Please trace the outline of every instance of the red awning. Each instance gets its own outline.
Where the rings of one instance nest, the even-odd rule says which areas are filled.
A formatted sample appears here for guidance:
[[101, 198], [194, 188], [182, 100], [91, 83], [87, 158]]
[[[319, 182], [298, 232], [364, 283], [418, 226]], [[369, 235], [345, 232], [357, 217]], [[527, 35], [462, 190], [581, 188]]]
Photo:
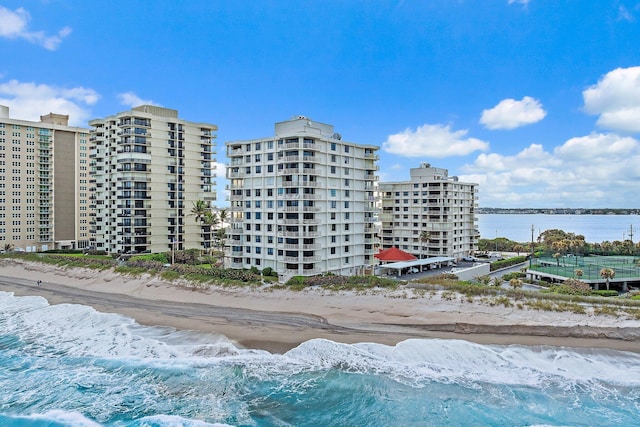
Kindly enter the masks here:
[[407, 252], [403, 251], [395, 247], [390, 248], [382, 250], [377, 254], [373, 255], [379, 260], [385, 262], [412, 261], [417, 259], [415, 256]]

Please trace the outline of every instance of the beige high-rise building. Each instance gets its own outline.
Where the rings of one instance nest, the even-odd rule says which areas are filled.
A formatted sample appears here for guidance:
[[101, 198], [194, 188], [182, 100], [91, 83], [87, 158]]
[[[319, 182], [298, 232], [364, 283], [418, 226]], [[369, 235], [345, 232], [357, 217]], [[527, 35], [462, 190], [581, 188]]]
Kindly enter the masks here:
[[92, 182], [95, 187], [95, 216], [94, 221], [97, 249], [113, 253], [155, 253], [195, 248], [202, 249], [209, 247], [213, 239], [206, 228], [196, 222], [194, 217], [189, 217], [194, 203], [201, 199], [211, 207], [216, 198], [215, 179], [216, 175], [215, 142], [217, 125], [187, 121], [178, 117], [178, 110], [149, 105], [144, 105], [104, 118], [90, 121], [92, 146]]
[[272, 268], [284, 280], [295, 275], [315, 275], [329, 272], [342, 275], [365, 274], [374, 262], [375, 183], [378, 179], [377, 146], [356, 144], [344, 141], [331, 125], [318, 122], [303, 116], [295, 116], [291, 120], [275, 123], [275, 135], [271, 137], [226, 143], [227, 151], [231, 226], [228, 231], [230, 255], [230, 268]]
[[89, 129], [68, 126], [69, 116], [52, 113], [42, 116], [39, 122], [10, 118], [9, 107], [0, 105], [0, 249], [9, 246], [29, 252], [57, 249], [81, 249], [90, 245], [89, 174]]
[[382, 249], [397, 247], [418, 257], [440, 256], [460, 258], [472, 254], [477, 248], [477, 219], [474, 212], [478, 205], [477, 184], [460, 182], [457, 177], [450, 177], [446, 169], [432, 167], [426, 162], [419, 167], [410, 169], [410, 180], [401, 182], [380, 182], [379, 189], [382, 200]]

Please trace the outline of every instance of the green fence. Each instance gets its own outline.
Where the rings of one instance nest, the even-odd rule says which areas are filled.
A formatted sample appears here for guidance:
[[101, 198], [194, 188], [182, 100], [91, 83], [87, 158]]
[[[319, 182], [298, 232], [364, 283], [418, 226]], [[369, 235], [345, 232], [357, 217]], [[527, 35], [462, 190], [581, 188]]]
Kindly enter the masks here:
[[531, 270], [539, 271], [540, 272], [570, 278], [579, 278], [575, 270], [581, 270], [583, 274], [580, 280], [601, 280], [600, 271], [604, 268], [609, 268], [614, 270], [616, 279], [627, 278], [640, 278], [640, 258], [631, 256], [579, 256], [569, 255], [556, 258], [551, 255], [544, 255], [532, 260]]

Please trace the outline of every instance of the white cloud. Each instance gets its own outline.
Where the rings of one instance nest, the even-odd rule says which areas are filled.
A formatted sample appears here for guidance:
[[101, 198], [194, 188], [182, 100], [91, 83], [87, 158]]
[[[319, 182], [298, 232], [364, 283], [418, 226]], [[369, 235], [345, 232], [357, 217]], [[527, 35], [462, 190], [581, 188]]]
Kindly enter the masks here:
[[546, 116], [546, 112], [539, 101], [526, 95], [522, 100], [518, 101], [513, 99], [504, 99], [491, 109], [483, 110], [480, 123], [489, 129], [512, 129], [541, 121]]
[[94, 105], [100, 97], [96, 90], [79, 87], [68, 89], [44, 84], [28, 83], [22, 83], [16, 80], [0, 83], [0, 104], [9, 106], [11, 117], [27, 120], [39, 121], [40, 116], [50, 112], [69, 115], [70, 125], [79, 126], [87, 126], [87, 121], [91, 115], [88, 106]]
[[120, 100], [122, 104], [131, 107], [137, 107], [143, 105], [155, 105], [159, 106], [160, 105], [155, 103], [151, 100], [144, 100], [131, 91], [127, 92], [118, 94], [117, 96]]
[[488, 143], [475, 138], [464, 138], [469, 131], [465, 130], [452, 131], [449, 125], [442, 125], [438, 124], [432, 125], [426, 124], [414, 130], [407, 129], [403, 132], [391, 135], [387, 139], [382, 146], [383, 150], [390, 153], [408, 157], [431, 157], [440, 158], [454, 156], [463, 156], [471, 153], [475, 151], [486, 151], [489, 147]]
[[618, 20], [623, 20], [629, 22], [633, 22], [636, 20], [635, 19], [633, 15], [625, 6], [621, 5], [620, 5], [618, 9]]
[[508, 3], [509, 5], [514, 4], [521, 4], [526, 6], [531, 1], [529, 0], [508, 0]]
[[28, 12], [23, 8], [18, 8], [14, 12], [0, 5], [0, 37], [11, 39], [20, 38], [41, 46], [48, 50], [56, 50], [64, 38], [68, 36], [72, 31], [70, 27], [65, 27], [58, 31], [57, 35], [47, 35], [42, 31], [29, 31], [28, 24], [31, 18]]
[[587, 113], [600, 116], [597, 121], [598, 126], [609, 129], [625, 132], [640, 132], [640, 66], [626, 68], [619, 68], [609, 72], [596, 84], [583, 91], [584, 108]]
[[493, 153], [479, 155], [474, 163], [463, 168], [465, 174], [459, 176], [462, 181], [479, 182], [480, 205], [490, 207], [595, 207], [599, 206], [622, 207], [634, 207], [635, 199], [630, 199], [628, 195], [635, 194], [640, 176], [640, 141], [630, 137], [624, 137], [614, 134], [594, 134], [572, 138], [550, 152], [545, 150], [541, 145], [533, 144], [513, 156], [505, 156]]

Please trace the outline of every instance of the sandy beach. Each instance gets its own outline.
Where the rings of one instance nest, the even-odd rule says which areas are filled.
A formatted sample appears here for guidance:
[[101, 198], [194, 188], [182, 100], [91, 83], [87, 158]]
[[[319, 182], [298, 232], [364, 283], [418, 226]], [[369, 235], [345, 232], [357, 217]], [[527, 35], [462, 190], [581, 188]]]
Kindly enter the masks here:
[[65, 269], [41, 264], [11, 260], [0, 260], [0, 291], [12, 292], [16, 295], [40, 295], [53, 304], [67, 303], [89, 305], [102, 312], [119, 313], [133, 318], [140, 324], [169, 326], [177, 329], [207, 331], [222, 334], [242, 347], [263, 349], [280, 354], [312, 338], [325, 338], [344, 343], [373, 342], [391, 345], [410, 338], [433, 338], [462, 339], [483, 344], [510, 344], [605, 348], [640, 352], [640, 320], [600, 315], [542, 311], [470, 301], [462, 296], [449, 300], [437, 292], [421, 292], [407, 286], [394, 291], [373, 290], [365, 293], [329, 291], [315, 288], [297, 292], [286, 290], [214, 287], [201, 289], [178, 283], [167, 282], [154, 276], [132, 277], [108, 271], [96, 271], [88, 269]]

